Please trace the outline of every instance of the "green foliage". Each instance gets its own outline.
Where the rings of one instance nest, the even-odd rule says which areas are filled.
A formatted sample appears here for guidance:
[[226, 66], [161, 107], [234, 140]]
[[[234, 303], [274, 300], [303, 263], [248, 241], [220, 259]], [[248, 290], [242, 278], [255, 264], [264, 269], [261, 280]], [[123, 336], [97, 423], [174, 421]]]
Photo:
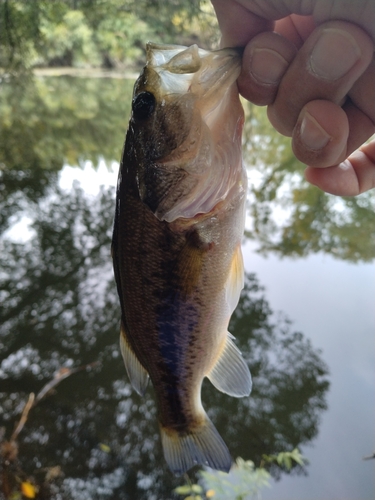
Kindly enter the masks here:
[[289, 472], [293, 468], [295, 464], [302, 466], [306, 465], [306, 460], [301, 454], [297, 447], [290, 452], [281, 452], [277, 454], [263, 455], [260, 466], [257, 469], [251, 460], [246, 461], [239, 457], [234, 465], [228, 474], [222, 472], [202, 470], [198, 473], [199, 481], [203, 484], [204, 488], [199, 484], [193, 484], [189, 483], [178, 487], [173, 491], [182, 496], [189, 495], [184, 500], [200, 499], [213, 497], [217, 500], [249, 500], [253, 498], [259, 499], [261, 490], [265, 487], [270, 487], [271, 474], [265, 468], [272, 464]]
[[64, 77], [57, 78], [37, 78], [16, 83], [2, 83], [0, 95], [0, 197], [5, 202], [0, 212], [0, 231], [13, 222], [12, 216], [22, 202], [21, 193], [31, 200], [37, 200], [46, 190], [49, 184], [55, 181], [63, 165], [81, 166], [88, 160], [96, 167], [102, 159], [108, 163], [119, 160], [129, 117], [133, 82], [123, 79], [91, 79]]
[[155, 0], [5, 0], [0, 3], [0, 66], [9, 72], [18, 72], [22, 69], [45, 65], [122, 67], [137, 64], [141, 59], [145, 44], [149, 40], [160, 43], [172, 43], [189, 44], [199, 42], [203, 47], [218, 39], [217, 23], [209, 0], [175, 0], [171, 2]]
[[96, 166], [102, 157], [108, 162], [119, 160], [130, 113], [131, 94], [133, 82], [123, 79], [91, 79], [64, 77], [56, 78], [39, 78], [16, 85], [3, 83], [0, 95], [0, 164], [3, 170], [21, 170], [26, 172], [30, 169], [60, 170], [65, 162], [71, 165], [81, 165], [84, 161], [91, 160]]
[[239, 457], [228, 475], [221, 472], [209, 472], [205, 471], [201, 473], [202, 479], [207, 489], [212, 489], [215, 493], [215, 500], [225, 500], [229, 499], [238, 500], [249, 500], [253, 498], [259, 497], [260, 490], [269, 485], [271, 477], [269, 473], [263, 468], [255, 468], [254, 464], [251, 460], [246, 461]]
[[40, 7], [39, 2], [26, 2], [10, 0], [5, 0], [0, 3], [0, 67], [6, 68], [10, 72], [19, 72], [29, 65], [31, 61], [35, 59], [39, 40]]
[[56, 22], [56, 19], [43, 18], [40, 27], [40, 32], [43, 39], [43, 55], [46, 60], [51, 62], [55, 61], [63, 65], [70, 65], [79, 66], [84, 64], [93, 66], [100, 65], [101, 61], [100, 55], [93, 39], [94, 32], [87, 23], [83, 12], [78, 10], [68, 10], [62, 17], [61, 22]]
[[202, 498], [203, 488], [198, 484], [193, 484], [189, 482], [189, 483], [178, 487], [174, 489], [174, 492], [179, 495], [183, 496], [186, 498], [183, 500], [202, 500]]
[[197, 500], [202, 500], [202, 498], [215, 498], [215, 500], [248, 500], [252, 498], [259, 498], [260, 492], [264, 487], [270, 486], [271, 475], [263, 467], [255, 468], [254, 463], [250, 460], [246, 461], [241, 458], [237, 458], [236, 462], [228, 474], [222, 472], [205, 470], [198, 472], [199, 479], [205, 488], [203, 488], [198, 484], [186, 484], [175, 489], [174, 492], [182, 496], [189, 495], [183, 500], [191, 500], [194, 498]]
[[264, 464], [269, 464], [276, 463], [280, 468], [284, 468], [288, 471], [290, 471], [294, 465], [293, 462], [301, 466], [305, 466], [306, 460], [302, 455], [297, 447], [290, 452], [281, 452], [276, 455], [263, 455], [262, 460]]
[[117, 17], [109, 17], [102, 20], [99, 25], [96, 34], [96, 39], [98, 47], [101, 52], [107, 59], [107, 64], [114, 66], [120, 61], [123, 63], [135, 61], [142, 57], [143, 46], [145, 42], [152, 37], [153, 32], [145, 22], [131, 13], [125, 12], [119, 12]]

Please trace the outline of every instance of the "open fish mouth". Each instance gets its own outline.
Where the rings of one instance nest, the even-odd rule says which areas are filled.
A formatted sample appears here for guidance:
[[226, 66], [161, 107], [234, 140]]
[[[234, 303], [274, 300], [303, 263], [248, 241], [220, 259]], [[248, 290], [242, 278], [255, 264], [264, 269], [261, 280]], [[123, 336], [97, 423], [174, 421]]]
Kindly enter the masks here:
[[215, 51], [208, 51], [195, 45], [188, 47], [176, 45], [164, 45], [148, 43], [146, 47], [147, 55], [147, 68], [154, 70], [159, 76], [160, 94], [165, 95], [178, 93], [183, 94], [191, 91], [196, 93], [199, 87], [198, 95], [206, 98], [208, 94], [213, 93], [216, 89], [230, 86], [239, 76], [241, 59], [240, 50], [233, 48], [227, 48]]

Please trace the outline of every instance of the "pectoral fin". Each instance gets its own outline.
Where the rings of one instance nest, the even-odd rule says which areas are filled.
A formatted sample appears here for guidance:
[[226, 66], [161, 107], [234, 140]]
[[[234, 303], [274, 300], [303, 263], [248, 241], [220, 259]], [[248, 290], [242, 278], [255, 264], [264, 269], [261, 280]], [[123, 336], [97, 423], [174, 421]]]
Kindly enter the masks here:
[[228, 334], [225, 345], [218, 360], [207, 376], [211, 382], [219, 391], [235, 397], [240, 397], [247, 396], [251, 393], [252, 384], [251, 375], [248, 367], [241, 354], [241, 353], [232, 340], [234, 338], [228, 331]]
[[120, 341], [120, 348], [126, 369], [131, 383], [136, 392], [142, 396], [143, 396], [147, 387], [149, 376], [147, 372], [138, 360], [131, 347], [128, 341], [125, 329], [123, 323], [121, 324]]
[[244, 286], [244, 266], [241, 248], [241, 245], [238, 245], [234, 253], [232, 260], [230, 272], [226, 283], [225, 288], [226, 300], [230, 310], [230, 314], [234, 311], [238, 303], [240, 297], [241, 291]]

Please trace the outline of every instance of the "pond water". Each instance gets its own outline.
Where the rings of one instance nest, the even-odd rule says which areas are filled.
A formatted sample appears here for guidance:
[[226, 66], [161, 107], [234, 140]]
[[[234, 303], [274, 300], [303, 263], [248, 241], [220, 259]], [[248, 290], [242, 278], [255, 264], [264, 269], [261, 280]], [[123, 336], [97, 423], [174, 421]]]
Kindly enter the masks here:
[[[152, 387], [143, 399], [131, 390], [119, 352], [118, 342], [120, 314], [110, 255], [116, 176], [130, 109], [132, 82], [125, 80], [49, 77], [14, 85], [3, 83], [0, 89], [0, 228], [2, 236], [0, 258], [0, 426], [8, 441], [30, 393], [40, 391], [62, 367], [72, 369], [90, 364], [88, 368], [71, 374], [32, 409], [18, 439], [18, 456], [7, 473], [7, 482], [32, 476], [41, 487], [40, 498], [67, 499], [177, 499], [172, 490], [185, 481], [171, 476], [163, 460]], [[276, 136], [267, 124], [264, 110], [248, 106], [244, 138], [244, 156], [250, 181], [247, 229], [244, 244], [246, 286], [229, 326], [254, 375], [252, 396], [238, 400], [223, 395], [205, 382], [202, 397], [204, 406], [235, 457], [253, 460], [258, 467], [263, 455], [299, 448], [310, 463], [303, 467], [296, 465], [289, 474], [274, 465], [270, 470], [276, 482], [261, 494], [264, 499], [369, 500], [375, 497], [374, 460], [361, 460], [375, 450], [374, 304], [375, 288], [375, 206], [373, 192], [351, 200], [332, 197], [304, 183], [302, 166], [294, 159], [287, 139]], [[45, 481], [46, 471], [55, 466], [62, 468], [53, 480]]]

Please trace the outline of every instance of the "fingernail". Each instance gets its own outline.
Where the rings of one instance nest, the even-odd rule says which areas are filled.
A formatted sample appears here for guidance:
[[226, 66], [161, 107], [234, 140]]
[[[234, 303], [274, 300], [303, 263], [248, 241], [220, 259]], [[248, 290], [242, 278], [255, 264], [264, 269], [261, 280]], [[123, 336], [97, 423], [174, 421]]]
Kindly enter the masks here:
[[300, 138], [303, 143], [308, 149], [315, 150], [319, 150], [325, 147], [331, 139], [331, 137], [319, 124], [310, 114], [306, 112], [302, 120], [300, 127]]
[[340, 29], [329, 28], [324, 30], [316, 43], [314, 48], [310, 57], [310, 67], [312, 72], [317, 76], [324, 79], [333, 80], [337, 80], [347, 73], [361, 57], [361, 51], [353, 36]]
[[277, 84], [280, 80], [288, 66], [288, 62], [278, 53], [270, 49], [254, 49], [252, 53], [251, 66], [250, 70], [252, 74], [258, 82], [266, 84]]

